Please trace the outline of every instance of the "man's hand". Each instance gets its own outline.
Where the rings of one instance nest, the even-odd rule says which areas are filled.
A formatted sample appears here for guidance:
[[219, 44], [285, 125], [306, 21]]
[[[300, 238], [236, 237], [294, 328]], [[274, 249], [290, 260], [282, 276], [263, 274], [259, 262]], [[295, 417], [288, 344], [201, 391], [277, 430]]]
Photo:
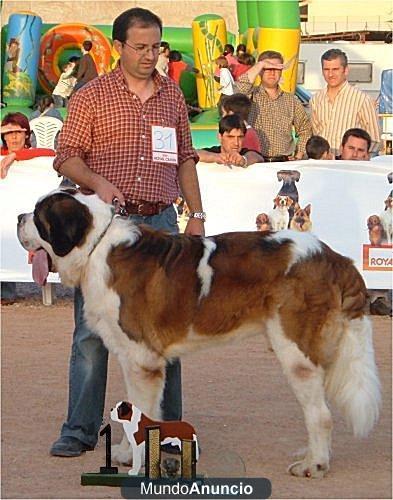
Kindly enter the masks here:
[[280, 63], [273, 63], [270, 61], [264, 60], [256, 62], [256, 66], [258, 67], [259, 73], [260, 73], [267, 69], [283, 70], [284, 68], [284, 64]]
[[15, 153], [11, 153], [1, 159], [0, 170], [0, 178], [3, 179], [7, 176], [8, 171], [10, 167], [14, 161], [16, 156]]
[[204, 236], [205, 232], [204, 228], [204, 224], [202, 220], [197, 218], [189, 218], [185, 229], [184, 234], [199, 236]]
[[105, 202], [109, 204], [112, 204], [114, 198], [118, 199], [120, 205], [123, 206], [125, 202], [124, 196], [123, 195], [116, 186], [115, 186], [103, 177], [99, 175], [94, 175], [94, 181], [91, 186], [94, 192]]
[[216, 162], [218, 163], [228, 165], [232, 165], [236, 166], [243, 167], [247, 166], [247, 163], [243, 157], [243, 156], [238, 153], [234, 152], [235, 153], [220, 153], [219, 157], [219, 161]]

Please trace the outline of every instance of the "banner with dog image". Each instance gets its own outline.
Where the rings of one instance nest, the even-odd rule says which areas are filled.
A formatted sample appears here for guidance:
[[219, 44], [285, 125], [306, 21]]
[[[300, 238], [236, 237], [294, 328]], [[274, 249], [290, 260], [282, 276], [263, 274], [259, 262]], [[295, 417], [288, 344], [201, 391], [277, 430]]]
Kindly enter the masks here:
[[[207, 214], [206, 235], [232, 231], [281, 230], [288, 228], [299, 231], [311, 231], [336, 251], [352, 258], [365, 280], [368, 288], [391, 289], [392, 254], [391, 235], [392, 206], [391, 185], [391, 167], [389, 163], [371, 162], [317, 161], [310, 160], [298, 162], [255, 164], [246, 169], [234, 168], [213, 164], [198, 164], [198, 173], [204, 208]], [[369, 216], [375, 214], [379, 219], [381, 237], [370, 242]], [[367, 247], [372, 249], [368, 259]]]

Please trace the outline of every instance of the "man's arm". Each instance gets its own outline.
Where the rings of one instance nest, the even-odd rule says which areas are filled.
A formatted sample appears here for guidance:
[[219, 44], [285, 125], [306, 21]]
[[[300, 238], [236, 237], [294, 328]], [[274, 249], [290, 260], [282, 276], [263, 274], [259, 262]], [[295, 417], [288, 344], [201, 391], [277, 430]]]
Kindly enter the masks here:
[[296, 134], [299, 137], [296, 150], [295, 159], [300, 160], [305, 156], [306, 146], [307, 141], [312, 135], [312, 128], [310, 120], [308, 116], [301, 103], [294, 97], [295, 101], [294, 120], [294, 126]]
[[372, 141], [370, 149], [370, 152], [377, 153], [381, 146], [381, 135], [379, 126], [377, 113], [372, 101], [370, 97], [366, 95], [366, 98], [364, 103], [360, 110], [359, 116], [361, 127], [369, 133]]
[[76, 77], [78, 82], [82, 79], [86, 72], [87, 68], [87, 62], [85, 56], [81, 56], [83, 57], [80, 59]]
[[199, 157], [199, 161], [201, 162], [210, 163], [219, 163], [220, 155], [220, 153], [211, 152], [204, 149], [200, 149], [196, 151]]
[[[181, 192], [184, 197], [190, 212], [203, 212], [202, 204], [196, 168], [195, 163], [193, 159], [189, 159], [179, 165], [178, 175]], [[193, 218], [189, 218], [185, 231], [186, 234], [204, 236], [204, 224], [201, 219]]]

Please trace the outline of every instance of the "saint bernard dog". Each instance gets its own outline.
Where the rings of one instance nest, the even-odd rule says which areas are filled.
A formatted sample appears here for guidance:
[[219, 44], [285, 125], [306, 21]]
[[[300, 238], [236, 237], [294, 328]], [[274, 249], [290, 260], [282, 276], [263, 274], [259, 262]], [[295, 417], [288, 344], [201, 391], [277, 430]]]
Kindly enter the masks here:
[[145, 429], [149, 426], [158, 426], [160, 429], [160, 439], [161, 445], [170, 444], [178, 446], [181, 451], [181, 440], [184, 439], [196, 441], [196, 460], [198, 460], [198, 444], [195, 430], [191, 424], [183, 421], [156, 421], [149, 418], [145, 415], [134, 405], [125, 401], [120, 401], [111, 411], [110, 415], [112, 420], [123, 424], [124, 431], [131, 446], [132, 450], [132, 468], [128, 472], [129, 475], [137, 475], [142, 465], [142, 460], [145, 450]]
[[[167, 234], [114, 215], [114, 209], [94, 195], [86, 196], [73, 190], [52, 192], [39, 200], [33, 213], [18, 216], [18, 238], [27, 251], [45, 250], [64, 285], [81, 287], [85, 301], [85, 317], [89, 327], [100, 335], [108, 349], [118, 357], [125, 379], [128, 399], [152, 419], [159, 420], [167, 361], [210, 344], [215, 345], [222, 339], [241, 339], [251, 335], [266, 335], [303, 410], [308, 434], [308, 447], [304, 457], [289, 467], [291, 475], [306, 477], [322, 477], [328, 472], [332, 424], [327, 398], [339, 407], [356, 436], [367, 436], [378, 419], [380, 403], [380, 385], [374, 358], [371, 321], [365, 316], [366, 289], [362, 278], [350, 259], [339, 255], [311, 234], [287, 230], [276, 232], [236, 232], [207, 237]], [[125, 463], [132, 459], [132, 448], [124, 437], [122, 443], [114, 448], [114, 458]]]

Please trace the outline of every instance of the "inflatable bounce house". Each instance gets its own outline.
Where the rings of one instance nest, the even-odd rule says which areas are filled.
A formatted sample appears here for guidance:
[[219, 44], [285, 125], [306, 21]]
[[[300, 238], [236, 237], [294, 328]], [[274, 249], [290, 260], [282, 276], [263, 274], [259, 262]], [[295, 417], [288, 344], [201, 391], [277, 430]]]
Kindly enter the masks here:
[[[168, 42], [172, 48], [180, 51], [185, 62], [196, 68], [198, 72], [183, 72], [180, 82], [180, 86], [188, 103], [201, 107], [205, 111], [193, 119], [192, 129], [216, 133], [217, 123], [216, 104], [219, 98], [218, 85], [214, 78], [215, 65], [214, 60], [221, 54], [226, 43], [236, 44], [245, 42], [248, 52], [254, 55], [268, 49], [280, 51], [285, 58], [282, 86], [287, 91], [295, 91], [300, 38], [300, 28], [299, 5], [297, 0], [237, 0], [237, 11], [239, 31], [237, 35], [227, 32], [225, 20], [216, 14], [205, 14], [195, 18], [190, 28], [164, 27], [162, 39]], [[7, 106], [2, 109], [2, 114], [18, 110], [29, 116], [37, 96], [51, 93], [61, 75], [61, 69], [71, 56], [79, 56], [83, 40], [91, 40], [93, 44], [92, 54], [100, 75], [109, 71], [117, 64], [118, 55], [112, 44], [111, 34], [112, 26], [97, 25], [93, 26], [81, 23], [54, 24], [44, 24], [39, 15], [31, 12], [17, 12], [10, 16], [8, 24], [2, 30], [1, 48], [4, 62], [2, 80], [2, 100]], [[197, 140], [196, 147], [200, 147]]]

